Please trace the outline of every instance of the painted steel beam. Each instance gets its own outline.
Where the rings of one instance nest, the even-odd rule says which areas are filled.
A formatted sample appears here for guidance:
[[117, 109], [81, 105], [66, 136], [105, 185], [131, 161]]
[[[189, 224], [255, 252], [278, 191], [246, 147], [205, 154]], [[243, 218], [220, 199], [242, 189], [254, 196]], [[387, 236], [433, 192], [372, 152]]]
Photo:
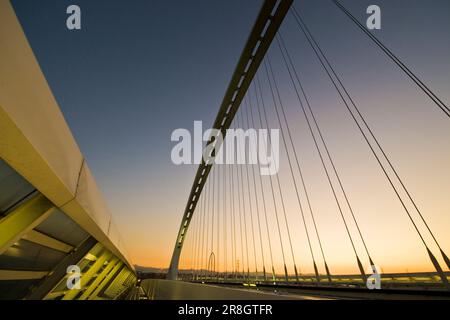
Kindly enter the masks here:
[[52, 203], [42, 195], [38, 194], [21, 205], [2, 219], [0, 221], [0, 254], [2, 254], [12, 245], [22, 238], [26, 234], [47, 218], [55, 209]]
[[96, 239], [92, 237], [88, 237], [85, 241], [63, 259], [49, 275], [35, 288], [28, 294], [25, 299], [30, 300], [39, 300], [43, 299], [50, 293], [52, 289], [56, 287], [59, 282], [66, 276], [67, 267], [71, 265], [77, 265], [89, 252], [97, 243]]
[[40, 279], [46, 276], [49, 272], [47, 271], [31, 271], [9, 270], [0, 270], [0, 281], [9, 280], [31, 280]]
[[107, 289], [105, 291], [105, 295], [112, 299], [115, 299], [119, 294], [120, 296], [121, 288], [126, 277], [129, 273], [129, 271], [127, 268], [123, 268], [120, 272], [114, 279]]
[[114, 267], [113, 269], [103, 280], [97, 287], [94, 291], [89, 298], [89, 300], [99, 299], [99, 294], [100, 294], [106, 286], [106, 285], [110, 283], [113, 278], [118, 275], [119, 270], [123, 267], [123, 264], [120, 260]]
[[21, 238], [26, 240], [55, 250], [67, 253], [71, 252], [74, 249], [73, 246], [53, 238], [47, 235], [35, 230], [32, 230], [25, 235]]
[[127, 289], [129, 289], [132, 285], [135, 278], [134, 274], [127, 270], [128, 271], [124, 277], [124, 278], [121, 283], [118, 294], [113, 298], [116, 299], [124, 299], [124, 294], [125, 294]]
[[[251, 83], [284, 18], [292, 4], [293, 0], [265, 0], [242, 53], [224, 97], [217, 116], [212, 128], [220, 130], [225, 140], [226, 131], [230, 126]], [[169, 269], [167, 278], [173, 280], [177, 278], [179, 260], [183, 243], [199, 198], [209, 175], [212, 165], [206, 163], [203, 159], [197, 171], [184, 213], [177, 237]], [[214, 137], [212, 135], [206, 145], [214, 143]], [[221, 146], [217, 145], [217, 150]]]
[[46, 300], [55, 300], [60, 297], [64, 295], [66, 293], [64, 292], [50, 292], [50, 293], [46, 295], [43, 299]]
[[81, 289], [74, 289], [70, 290], [64, 295], [63, 300], [71, 300], [75, 298], [81, 290], [84, 290], [88, 288], [87, 285], [90, 281], [97, 273], [103, 266], [106, 261], [111, 257], [111, 253], [108, 251], [106, 249], [88, 270], [86, 273], [82, 274], [81, 278], [80, 279], [81, 285]]
[[102, 271], [82, 294], [79, 299], [81, 300], [85, 300], [89, 298], [90, 296], [98, 286], [105, 278], [114, 267], [117, 264], [118, 260], [117, 258], [113, 258], [108, 264]]

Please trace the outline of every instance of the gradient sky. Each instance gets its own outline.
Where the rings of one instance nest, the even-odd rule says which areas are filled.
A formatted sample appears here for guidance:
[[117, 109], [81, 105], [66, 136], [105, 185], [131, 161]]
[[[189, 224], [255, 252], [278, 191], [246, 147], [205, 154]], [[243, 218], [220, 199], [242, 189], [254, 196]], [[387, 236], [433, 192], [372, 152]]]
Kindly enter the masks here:
[[[240, 54], [262, 2], [258, 0], [196, 1], [110, 1], [14, 0], [13, 5], [50, 86], [74, 135], [94, 174], [127, 245], [134, 264], [166, 268], [197, 166], [174, 166], [170, 160], [171, 132], [177, 128], [192, 129], [194, 120], [203, 120], [206, 125], [212, 124]], [[363, 112], [440, 239], [443, 248], [450, 253], [450, 146], [450, 126], [443, 114], [329, 1], [297, 1], [296, 5]], [[377, 264], [388, 271], [426, 270], [430, 268], [422, 247], [380, 171], [356, 129], [290, 15], [281, 29], [304, 80], [304, 84], [324, 129], [325, 135], [364, 229]], [[423, 1], [346, 1], [341, 2], [363, 22], [367, 5], [378, 4], [382, 10], [382, 29], [374, 33], [448, 104], [450, 100], [450, 36], [450, 3], [445, 0]], [[321, 214], [318, 219], [334, 269], [341, 272], [354, 271], [352, 254], [343, 237], [338, 216], [303, 119], [300, 114], [277, 48], [273, 46], [270, 52], [292, 123], [310, 184], [313, 203]], [[82, 9], [82, 31], [67, 31], [65, 9], [75, 2]], [[296, 250], [301, 258], [306, 251], [305, 241], [298, 234]], [[289, 193], [286, 197], [294, 221], [296, 201]], [[282, 163], [281, 177], [289, 190], [286, 163]], [[304, 262], [303, 270], [310, 271], [308, 263]]]

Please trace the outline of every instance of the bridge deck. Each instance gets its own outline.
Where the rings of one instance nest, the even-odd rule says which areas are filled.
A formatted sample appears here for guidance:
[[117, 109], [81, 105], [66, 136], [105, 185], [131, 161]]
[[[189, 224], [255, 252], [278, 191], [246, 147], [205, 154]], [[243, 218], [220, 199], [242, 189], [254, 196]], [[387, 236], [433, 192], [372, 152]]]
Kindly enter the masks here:
[[313, 300], [372, 299], [393, 300], [397, 299], [406, 300], [418, 300], [435, 299], [450, 300], [450, 293], [445, 291], [436, 291], [391, 289], [371, 290], [361, 288], [321, 286], [312, 286], [280, 284], [276, 285], [266, 284], [261, 284], [250, 286], [240, 283], [196, 283], [180, 281], [153, 279], [142, 280], [140, 286], [145, 294], [145, 299], [154, 300], [238, 300], [242, 299], [247, 300]]

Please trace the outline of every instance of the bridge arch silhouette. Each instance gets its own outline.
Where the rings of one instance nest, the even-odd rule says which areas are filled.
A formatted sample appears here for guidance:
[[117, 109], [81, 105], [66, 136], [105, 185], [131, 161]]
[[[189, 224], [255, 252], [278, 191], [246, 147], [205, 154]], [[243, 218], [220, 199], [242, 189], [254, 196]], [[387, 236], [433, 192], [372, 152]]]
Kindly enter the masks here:
[[[212, 127], [221, 131], [226, 140], [227, 128], [261, 128], [270, 129], [271, 125], [267, 115], [270, 111], [275, 115], [274, 126], [280, 129], [288, 174], [282, 177], [278, 175], [263, 182], [251, 166], [220, 165], [203, 161], [197, 170], [178, 233], [168, 273], [168, 279], [225, 285], [251, 285], [275, 288], [283, 286], [303, 288], [350, 288], [367, 289], [366, 284], [371, 274], [380, 270], [360, 221], [362, 213], [356, 210], [329, 143], [305, 84], [305, 77], [299, 73], [288, 43], [280, 28], [284, 20], [289, 16], [336, 93], [338, 101], [344, 105], [346, 112], [368, 150], [387, 186], [400, 206], [399, 214], [404, 216], [429, 262], [430, 272], [385, 273], [380, 276], [385, 287], [394, 291], [406, 288], [449, 290], [450, 261], [437, 234], [433, 231], [427, 214], [422, 211], [404, 178], [384, 147], [358, 102], [354, 98], [302, 15], [289, 0], [264, 2], [234, 72]], [[306, 125], [308, 136], [299, 139], [311, 139], [329, 189], [322, 192], [330, 192], [344, 231], [342, 241], [349, 244], [354, 257], [355, 274], [336, 274], [327, 259], [326, 245], [318, 222], [320, 213], [314, 208], [302, 158], [296, 139], [297, 129], [287, 110], [287, 98], [282, 97], [274, 59], [276, 51], [289, 83], [294, 92], [295, 104]], [[411, 81], [419, 92], [425, 96], [435, 108], [430, 110], [448, 119], [450, 108], [419, 77], [372, 33], [338, 0], [332, 0], [337, 10], [367, 37], [368, 43], [372, 42], [383, 55]], [[288, 208], [285, 184], [279, 179], [288, 179], [294, 194], [295, 209]], [[186, 255], [187, 264], [181, 272], [179, 266], [188, 232], [191, 231], [190, 248]], [[299, 256], [294, 238], [297, 232], [303, 232], [307, 249]], [[212, 276], [205, 259], [214, 253], [218, 271]], [[298, 262], [310, 259], [310, 272], [300, 272]], [[302, 227], [294, 230], [292, 216], [286, 211], [295, 211]], [[276, 246], [280, 247], [282, 262], [276, 263], [272, 252]], [[205, 147], [214, 145], [217, 152], [221, 146], [212, 135]], [[266, 217], [271, 213], [274, 217], [271, 224]]]

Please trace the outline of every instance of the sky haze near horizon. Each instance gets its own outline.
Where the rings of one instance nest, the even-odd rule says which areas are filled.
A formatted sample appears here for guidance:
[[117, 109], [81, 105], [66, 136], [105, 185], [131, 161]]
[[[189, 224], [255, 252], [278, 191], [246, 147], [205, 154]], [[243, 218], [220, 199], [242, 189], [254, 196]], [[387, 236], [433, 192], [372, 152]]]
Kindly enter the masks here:
[[[13, 5], [43, 71], [69, 125], [101, 188], [134, 262], [142, 266], [168, 267], [175, 239], [197, 166], [174, 166], [170, 159], [172, 131], [178, 128], [193, 129], [193, 120], [202, 120], [205, 127], [212, 124], [242, 49], [263, 1], [113, 1], [76, 1], [82, 11], [82, 31], [68, 31], [65, 25], [65, 9], [73, 2], [49, 0], [13, 0]], [[297, 1], [295, 4], [365, 113], [421, 205], [428, 214], [446, 249], [450, 252], [450, 238], [446, 231], [450, 223], [450, 173], [449, 122], [374, 45], [329, 1]], [[396, 229], [407, 221], [393, 214], [398, 209], [383, 180], [363, 146], [358, 135], [303, 37], [289, 14], [281, 29], [304, 77], [306, 87], [326, 129], [331, 148], [338, 155], [337, 160], [358, 209], [365, 213], [362, 218], [376, 255], [388, 269], [404, 271], [402, 264], [412, 265], [421, 270], [427, 270], [427, 261], [406, 253], [423, 251], [411, 232]], [[374, 33], [428, 84], [444, 102], [450, 102], [450, 39], [446, 30], [450, 30], [450, 4], [446, 1], [346, 1], [341, 2], [362, 21], [367, 17], [365, 10], [369, 4], [378, 4], [382, 10], [382, 29]], [[321, 223], [331, 242], [342, 234], [334, 233], [335, 213], [331, 199], [322, 195], [327, 185], [322, 180], [309, 141], [305, 138], [299, 144], [310, 172], [309, 180], [313, 182], [314, 200], [325, 212]], [[295, 99], [276, 47], [272, 46], [269, 53], [277, 70], [293, 121], [301, 118], [295, 111]], [[389, 254], [383, 252], [396, 233], [405, 240]], [[352, 255], [346, 251], [341, 257], [335, 257], [335, 263], [344, 273], [348, 268], [344, 260]], [[299, 137], [309, 136], [303, 123], [296, 129]], [[328, 250], [339, 253], [340, 247], [334, 243]], [[375, 218], [382, 220], [375, 223], [379, 228], [369, 229]], [[295, 209], [295, 200], [289, 205]]]

